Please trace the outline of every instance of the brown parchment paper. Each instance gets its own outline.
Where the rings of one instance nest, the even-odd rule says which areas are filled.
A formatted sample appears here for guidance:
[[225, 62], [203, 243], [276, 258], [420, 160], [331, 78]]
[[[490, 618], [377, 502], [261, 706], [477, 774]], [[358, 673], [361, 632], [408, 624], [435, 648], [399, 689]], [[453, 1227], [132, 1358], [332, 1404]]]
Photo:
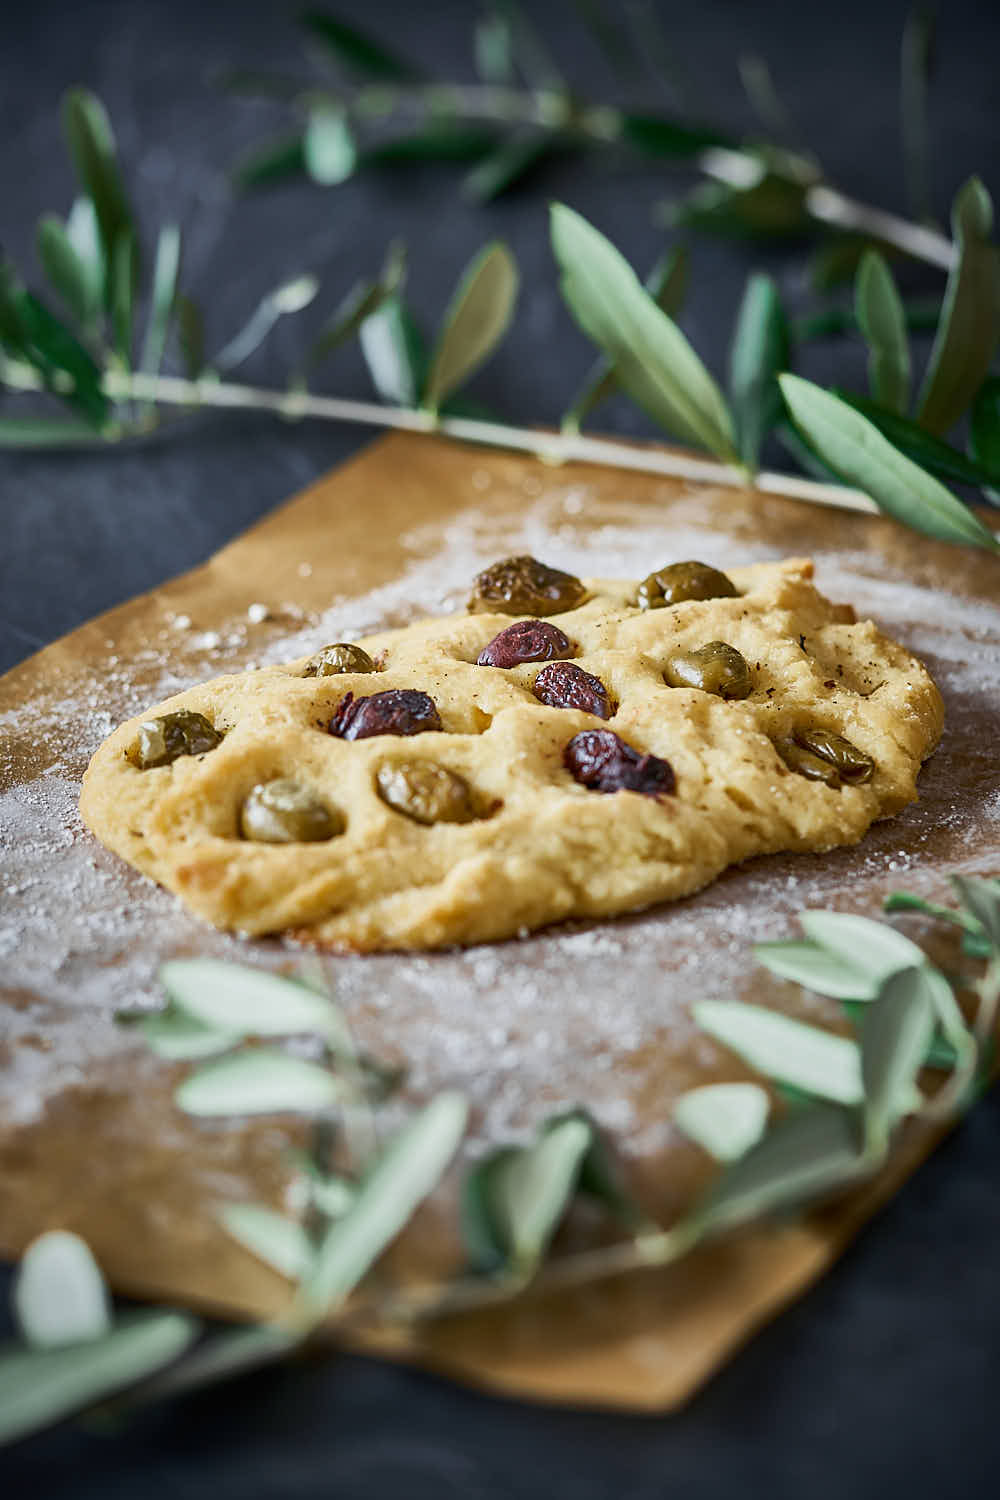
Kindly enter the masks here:
[[[659, 562], [693, 556], [718, 565], [811, 553], [821, 590], [873, 617], [929, 663], [946, 699], [944, 742], [922, 774], [920, 802], [848, 851], [753, 861], [686, 902], [616, 922], [572, 927], [454, 954], [324, 958], [320, 961], [364, 1048], [407, 1069], [405, 1085], [385, 1124], [442, 1086], [462, 1087], [473, 1104], [468, 1154], [528, 1130], [556, 1108], [584, 1102], [619, 1145], [637, 1192], [667, 1223], [706, 1179], [707, 1160], [670, 1127], [671, 1100], [693, 1083], [746, 1076], [741, 1066], [692, 1027], [690, 1002], [710, 996], [759, 1000], [841, 1025], [835, 1007], [772, 980], [752, 963], [752, 941], [791, 933], [796, 911], [818, 905], [876, 914], [887, 891], [900, 885], [940, 898], [948, 871], [1000, 871], [1000, 786], [996, 757], [1000, 562], [915, 536], [886, 520], [755, 495], [582, 466], [558, 467], [414, 436], [383, 438], [194, 571], [89, 623], [0, 679], [0, 1248], [13, 1255], [45, 1227], [71, 1227], [86, 1236], [117, 1289], [238, 1316], [272, 1315], [286, 1302], [286, 1284], [220, 1231], [213, 1209], [227, 1198], [283, 1204], [294, 1121], [195, 1124], [173, 1108], [170, 1093], [183, 1070], [160, 1063], [113, 1020], [115, 1009], [157, 1005], [156, 966], [171, 955], [212, 954], [284, 969], [304, 960], [294, 949], [217, 934], [187, 917], [172, 898], [108, 854], [82, 829], [76, 811], [77, 785], [90, 753], [117, 721], [195, 681], [457, 606], [478, 566], [520, 550], [580, 573], [641, 577]], [[878, 1182], [793, 1227], [755, 1232], [698, 1251], [680, 1264], [402, 1331], [353, 1330], [351, 1341], [519, 1396], [651, 1410], [675, 1407], [764, 1320], [811, 1283], [934, 1142], [912, 1132]], [[393, 1251], [392, 1270], [402, 1278], [446, 1274], [457, 1266], [453, 1174]], [[594, 1226], [573, 1222], [559, 1249], [587, 1242]]]

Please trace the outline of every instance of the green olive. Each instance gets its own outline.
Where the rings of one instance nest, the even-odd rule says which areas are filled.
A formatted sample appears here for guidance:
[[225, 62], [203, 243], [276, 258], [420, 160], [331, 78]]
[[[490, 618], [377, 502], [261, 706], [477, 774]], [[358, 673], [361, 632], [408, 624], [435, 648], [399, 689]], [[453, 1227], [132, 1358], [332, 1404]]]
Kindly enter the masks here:
[[654, 609], [692, 600], [701, 601], [719, 598], [738, 597], [738, 591], [726, 575], [713, 567], [697, 561], [686, 561], [668, 565], [651, 574], [639, 585], [637, 602], [641, 609]]
[[723, 641], [712, 641], [701, 647], [675, 655], [668, 660], [664, 673], [665, 680], [671, 687], [691, 687], [728, 699], [743, 699], [749, 696], [753, 688], [751, 673], [747, 662], [737, 649]]
[[136, 743], [129, 752], [129, 760], [141, 770], [164, 766], [185, 755], [201, 755], [217, 747], [223, 737], [201, 713], [183, 710], [167, 714], [140, 724]]
[[501, 560], [477, 575], [468, 605], [470, 612], [489, 612], [515, 615], [548, 616], [575, 609], [586, 596], [586, 589], [580, 579], [542, 563], [530, 556], [519, 556]]
[[339, 809], [331, 809], [312, 792], [300, 783], [290, 778], [280, 778], [254, 786], [244, 801], [240, 813], [240, 834], [246, 840], [275, 844], [323, 841], [343, 832], [347, 822]]
[[376, 785], [379, 797], [392, 808], [419, 823], [429, 825], [439, 822], [466, 823], [475, 817], [471, 788], [461, 776], [428, 760], [383, 762], [376, 774]]
[[810, 779], [820, 780], [832, 787], [860, 784], [869, 780], [876, 769], [874, 760], [841, 735], [823, 728], [808, 728], [795, 730], [791, 738], [777, 742], [776, 748], [790, 769]]
[[322, 677], [350, 673], [371, 673], [377, 670], [375, 662], [363, 649], [353, 644], [338, 643], [324, 647], [307, 661], [303, 675], [307, 677]]

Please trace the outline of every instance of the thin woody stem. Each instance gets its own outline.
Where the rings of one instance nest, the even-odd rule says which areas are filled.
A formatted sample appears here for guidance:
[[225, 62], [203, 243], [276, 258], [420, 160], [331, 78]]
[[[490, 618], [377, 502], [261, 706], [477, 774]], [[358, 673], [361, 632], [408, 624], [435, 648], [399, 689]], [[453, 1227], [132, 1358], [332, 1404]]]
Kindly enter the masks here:
[[[195, 381], [173, 376], [108, 371], [102, 379], [101, 388], [111, 401], [136, 401], [191, 408], [205, 407], [268, 411], [292, 420], [307, 418], [340, 421], [426, 434], [437, 433], [470, 443], [532, 454], [554, 464], [575, 461], [738, 489], [753, 488], [761, 493], [804, 500], [810, 503], [870, 513], [878, 509], [870, 497], [858, 490], [773, 472], [751, 475], [742, 468], [674, 450], [639, 446], [571, 432], [555, 432], [455, 416], [434, 417], [426, 411], [292, 390], [288, 392], [203, 378]], [[41, 390], [41, 382], [32, 367], [11, 361], [0, 362], [0, 383], [21, 390]], [[135, 434], [125, 423], [111, 430], [116, 438]]]

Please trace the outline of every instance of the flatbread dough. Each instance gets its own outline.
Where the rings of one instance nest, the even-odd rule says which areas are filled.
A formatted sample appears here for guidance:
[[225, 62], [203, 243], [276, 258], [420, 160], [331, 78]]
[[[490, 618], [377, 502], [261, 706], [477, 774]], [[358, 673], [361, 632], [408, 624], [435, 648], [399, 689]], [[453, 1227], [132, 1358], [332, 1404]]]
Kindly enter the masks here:
[[[531, 691], [541, 662], [503, 669], [475, 664], [482, 648], [513, 620], [510, 614], [479, 613], [431, 619], [359, 641], [381, 669], [376, 673], [304, 677], [306, 659], [219, 678], [177, 695], [117, 729], [95, 754], [83, 783], [83, 819], [103, 843], [178, 895], [190, 910], [216, 926], [252, 934], [285, 933], [326, 947], [359, 950], [430, 948], [500, 939], [563, 919], [606, 917], [691, 894], [736, 862], [767, 852], [823, 850], [858, 841], [874, 820], [893, 815], [915, 798], [918, 769], [939, 738], [943, 716], [940, 695], [922, 664], [849, 607], [832, 604], [813, 588], [811, 561], [794, 559], [727, 570], [740, 595], [640, 611], [634, 581], [585, 580], [587, 595], [580, 607], [548, 617], [574, 644], [573, 662], [604, 683], [615, 711], [607, 722], [575, 709], [544, 706]], [[322, 842], [267, 845], [239, 837], [240, 809], [254, 786], [280, 777], [302, 782], [347, 820], [344, 832]], [[674, 794], [602, 793], [578, 783], [563, 764], [565, 746], [580, 730], [611, 729], [635, 750], [668, 760], [677, 778]], [[422, 825], [389, 806], [376, 791], [376, 775], [385, 762], [426, 759], [457, 773], [472, 787], [479, 816], [468, 822]], [[418, 689], [432, 696], [442, 730], [348, 740], [330, 734], [328, 723], [349, 692], [359, 698], [389, 689]], [[774, 745], [804, 726], [831, 729], [874, 758], [875, 772], [866, 784], [831, 787], [790, 771]], [[667, 657], [721, 639], [740, 651], [752, 670], [753, 693], [740, 702], [664, 682]], [[179, 710], [196, 710], [225, 735], [216, 749], [143, 771], [131, 763], [141, 721]]]

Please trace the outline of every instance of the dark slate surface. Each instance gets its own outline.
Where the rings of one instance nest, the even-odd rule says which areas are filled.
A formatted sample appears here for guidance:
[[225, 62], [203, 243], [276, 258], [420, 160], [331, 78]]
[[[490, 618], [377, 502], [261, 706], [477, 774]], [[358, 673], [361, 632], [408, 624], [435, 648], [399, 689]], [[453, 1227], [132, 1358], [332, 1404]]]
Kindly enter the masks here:
[[[9, 1494], [244, 1500], [296, 1497], [547, 1497], [772, 1496], [953, 1496], [990, 1493], [1000, 1446], [994, 1412], [1000, 1341], [996, 1272], [1000, 1242], [1000, 1098], [986, 1099], [817, 1289], [757, 1338], [684, 1412], [666, 1420], [555, 1412], [495, 1401], [425, 1376], [346, 1358], [248, 1377], [222, 1390], [150, 1411], [114, 1438], [61, 1429], [0, 1456]], [[590, 358], [557, 302], [544, 222], [545, 200], [561, 196], [610, 232], [639, 266], [650, 264], [663, 244], [649, 207], [679, 181], [658, 164], [550, 165], [526, 189], [485, 210], [462, 203], [447, 168], [374, 176], [325, 193], [304, 184], [234, 201], [227, 172], [238, 153], [283, 122], [274, 106], [223, 98], [212, 79], [224, 64], [296, 69], [300, 51], [287, 6], [243, 0], [80, 0], [4, 7], [0, 79], [0, 169], [3, 245], [27, 266], [37, 214], [68, 207], [72, 187], [55, 126], [60, 90], [77, 81], [98, 89], [110, 107], [145, 228], [175, 216], [185, 228], [187, 284], [206, 305], [211, 335], [220, 343], [270, 286], [302, 268], [325, 276], [324, 307], [377, 262], [394, 234], [410, 243], [412, 296], [432, 321], [465, 260], [489, 236], [505, 236], [519, 256], [525, 286], [515, 334], [477, 381], [476, 393], [514, 419], [555, 420]], [[212, 414], [130, 452], [3, 456], [0, 492], [0, 667], [6, 667], [88, 617], [197, 563], [283, 498], [368, 440], [363, 431]], [[738, 128], [747, 124], [732, 62], [744, 50], [764, 51], [797, 126], [845, 187], [901, 209], [895, 72], [903, 4], [825, 6], [708, 0], [698, 6], [658, 6], [698, 114]], [[968, 172], [979, 169], [997, 192], [996, 4], [953, 0], [943, 14], [933, 100], [938, 211]], [[719, 371], [744, 276], [753, 265], [773, 268], [794, 307], [806, 292], [800, 256], [701, 241], [684, 326]], [[453, 0], [346, 2], [342, 7], [440, 72], [467, 73], [472, 8]], [[529, 7], [582, 88], [612, 98], [615, 86], [568, 3]], [[280, 383], [302, 340], [291, 319], [246, 370], [259, 383]], [[857, 348], [842, 343], [812, 350], [805, 367], [825, 377], [855, 378], [864, 362]], [[368, 395], [356, 353], [344, 351], [323, 378], [326, 389]], [[642, 431], [629, 409], [610, 407], [603, 425]]]

